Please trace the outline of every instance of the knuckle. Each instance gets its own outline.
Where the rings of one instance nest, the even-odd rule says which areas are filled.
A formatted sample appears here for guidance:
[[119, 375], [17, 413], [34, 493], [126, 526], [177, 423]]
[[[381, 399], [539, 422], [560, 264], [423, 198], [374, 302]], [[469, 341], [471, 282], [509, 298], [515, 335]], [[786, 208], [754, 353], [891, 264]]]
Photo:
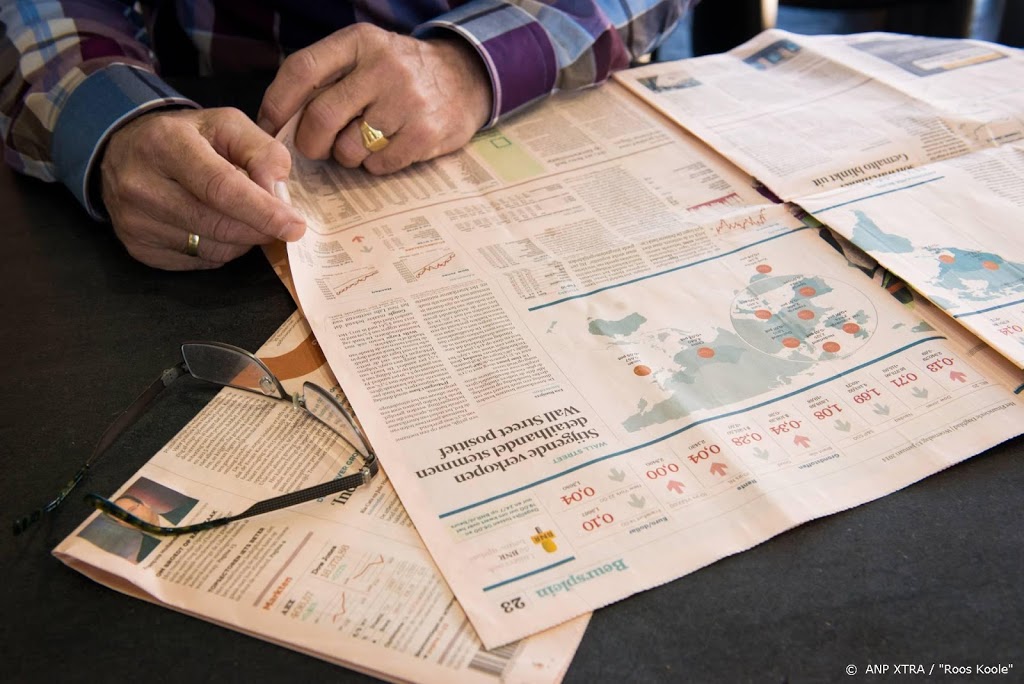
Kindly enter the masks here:
[[360, 42], [374, 42], [381, 39], [383, 32], [380, 28], [372, 24], [365, 22], [358, 22], [347, 28]]
[[129, 203], [144, 200], [148, 194], [148, 185], [139, 174], [132, 174], [120, 174], [115, 177], [116, 183], [112, 190], [112, 194], [117, 196], [118, 200], [123, 203]]
[[218, 214], [209, 221], [208, 226], [209, 233], [214, 241], [219, 243], [223, 243], [232, 241], [233, 235], [233, 223], [229, 218], [222, 214]]
[[422, 101], [426, 99], [421, 86], [422, 82], [422, 76], [419, 72], [418, 67], [419, 65], [407, 60], [398, 60], [393, 62], [394, 76], [396, 80], [396, 85], [406, 90], [411, 97], [418, 101]]
[[292, 161], [291, 155], [285, 145], [279, 141], [271, 139], [266, 150], [266, 155], [269, 162], [283, 170], [286, 175], [291, 171]]
[[276, 81], [265, 93], [260, 108], [260, 114], [275, 122], [280, 122], [284, 117], [284, 111], [282, 106], [278, 100], [280, 96]]
[[281, 67], [281, 71], [286, 78], [306, 81], [312, 78], [317, 73], [318, 61], [312, 50], [304, 49], [296, 52], [285, 59]]
[[145, 119], [142, 129], [149, 138], [156, 139], [161, 139], [166, 137], [171, 134], [179, 123], [171, 117], [165, 116], [161, 114], [156, 114]]
[[313, 125], [316, 129], [323, 129], [327, 128], [333, 124], [337, 116], [336, 110], [331, 102], [325, 97], [318, 97], [308, 105], [305, 116], [309, 118], [309, 123]]
[[228, 172], [219, 170], [213, 172], [206, 180], [203, 191], [203, 197], [206, 202], [217, 205], [221, 204], [224, 201], [229, 201], [230, 197], [227, 191], [229, 177]]
[[234, 107], [225, 107], [214, 110], [215, 116], [232, 125], [243, 125], [249, 121], [249, 118], [240, 110]]

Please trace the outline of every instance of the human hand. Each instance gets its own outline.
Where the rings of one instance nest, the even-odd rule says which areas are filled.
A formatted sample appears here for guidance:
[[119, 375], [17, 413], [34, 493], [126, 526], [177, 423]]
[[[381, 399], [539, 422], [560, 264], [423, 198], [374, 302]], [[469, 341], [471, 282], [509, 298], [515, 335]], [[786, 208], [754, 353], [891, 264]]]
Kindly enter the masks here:
[[[295, 147], [310, 159], [333, 158], [350, 169], [362, 165], [373, 174], [386, 174], [461, 148], [487, 122], [491, 111], [491, 84], [483, 62], [471, 45], [461, 38], [421, 40], [397, 34], [362, 22], [345, 28], [286, 58], [263, 98], [258, 120], [262, 128], [274, 134], [295, 114], [315, 91], [320, 90], [304, 110], [295, 135]], [[391, 141], [384, 149], [372, 153], [364, 147], [359, 127], [360, 119], [381, 131]]]
[[[235, 108], [197, 110], [159, 110], [142, 115], [111, 135], [101, 162], [102, 196], [116, 233], [131, 255], [147, 265], [169, 270], [213, 269], [247, 252], [252, 246], [280, 239], [295, 240], [302, 236], [306, 223], [300, 214], [287, 204], [286, 181], [292, 161], [286, 148]], [[199, 236], [198, 256], [188, 256], [185, 252], [190, 232]]]

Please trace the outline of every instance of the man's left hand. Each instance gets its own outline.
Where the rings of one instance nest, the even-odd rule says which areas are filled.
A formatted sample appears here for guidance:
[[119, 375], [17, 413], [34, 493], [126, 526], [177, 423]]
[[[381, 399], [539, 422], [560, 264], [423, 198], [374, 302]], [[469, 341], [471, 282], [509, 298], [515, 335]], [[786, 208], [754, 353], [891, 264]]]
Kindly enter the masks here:
[[[492, 95], [489, 77], [480, 57], [469, 43], [460, 38], [422, 40], [393, 33], [369, 24], [362, 23], [349, 26], [288, 57], [264, 96], [258, 120], [262, 128], [274, 135], [316, 91], [303, 113], [294, 140], [300, 153], [313, 160], [333, 157], [344, 166], [352, 168], [362, 165], [373, 174], [386, 174], [459, 149], [487, 122], [491, 111]], [[364, 145], [359, 125], [362, 120], [380, 131], [391, 141], [382, 150], [371, 153]]]

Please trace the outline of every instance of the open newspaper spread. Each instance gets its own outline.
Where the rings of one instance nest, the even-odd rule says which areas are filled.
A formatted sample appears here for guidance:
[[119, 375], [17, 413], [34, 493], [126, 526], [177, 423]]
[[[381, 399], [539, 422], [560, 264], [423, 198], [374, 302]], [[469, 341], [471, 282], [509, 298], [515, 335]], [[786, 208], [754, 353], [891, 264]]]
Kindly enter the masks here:
[[[588, 615], [501, 649], [486, 650], [428, 554], [383, 471], [370, 486], [187, 536], [158, 538], [94, 514], [53, 551], [60, 560], [105, 586], [390, 681], [433, 682], [561, 682], [585, 630]], [[327, 480], [361, 467], [354, 451], [326, 427], [287, 404], [231, 388], [223, 390], [119, 492], [146, 503], [170, 524], [188, 524], [243, 510], [257, 501]], [[304, 319], [296, 312], [258, 352], [290, 392], [309, 380], [335, 392], [339, 389]]]
[[806, 37], [770, 30], [727, 54], [643, 67], [616, 76], [619, 80], [647, 102], [689, 129], [783, 198], [795, 202], [867, 252], [1020, 367], [1024, 367], [1024, 233], [1019, 228], [1024, 211], [1024, 52], [983, 42], [871, 33], [851, 36]]
[[792, 205], [777, 204], [748, 176], [613, 82], [598, 90], [559, 98], [478, 137], [463, 151], [384, 179], [325, 163], [296, 160], [290, 195], [310, 221], [304, 240], [289, 245], [290, 264], [305, 314], [424, 541], [487, 647], [500, 646], [746, 549], [798, 524], [883, 496], [1024, 431], [1021, 372], [925, 302], [906, 308], [864, 274], [863, 261], [840, 255]]

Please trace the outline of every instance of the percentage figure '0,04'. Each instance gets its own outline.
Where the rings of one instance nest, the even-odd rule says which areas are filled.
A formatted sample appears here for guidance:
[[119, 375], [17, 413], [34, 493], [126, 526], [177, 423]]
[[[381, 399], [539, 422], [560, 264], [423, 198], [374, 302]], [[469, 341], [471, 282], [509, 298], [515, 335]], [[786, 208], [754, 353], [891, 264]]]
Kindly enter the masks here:
[[713, 455], [717, 455], [721, 452], [721, 448], [716, 444], [712, 444], [704, 448], [699, 450], [689, 455], [688, 457], [692, 463], [697, 464], [702, 460], [706, 460]]
[[596, 494], [594, 487], [586, 486], [566, 495], [562, 495], [561, 498], [564, 504], [568, 506], [574, 503], [582, 502], [585, 499], [593, 496]]

